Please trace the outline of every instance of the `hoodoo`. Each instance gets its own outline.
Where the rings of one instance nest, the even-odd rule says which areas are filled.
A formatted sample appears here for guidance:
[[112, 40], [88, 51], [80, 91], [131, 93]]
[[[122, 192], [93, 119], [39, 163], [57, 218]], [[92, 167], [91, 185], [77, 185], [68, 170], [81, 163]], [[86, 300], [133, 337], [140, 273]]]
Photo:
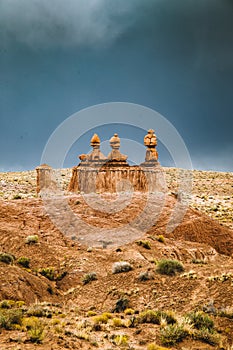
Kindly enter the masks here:
[[[72, 169], [72, 174], [68, 189], [69, 192], [93, 193], [114, 192], [140, 191], [141, 192], [162, 192], [166, 191], [166, 182], [164, 178], [163, 170], [158, 161], [158, 153], [156, 149], [157, 143], [157, 139], [154, 130], [150, 129], [144, 139], [144, 144], [146, 147], [145, 161], [139, 165], [130, 166], [127, 161], [128, 157], [120, 152], [120, 137], [115, 133], [110, 139], [110, 145], [112, 149], [107, 158], [100, 150], [101, 141], [98, 135], [94, 134], [90, 142], [92, 150], [89, 154], [83, 154], [79, 155], [80, 163]], [[44, 170], [40, 166], [37, 169], [37, 180], [38, 178], [37, 192], [45, 188], [45, 182], [49, 188], [48, 181], [49, 177], [46, 171], [46, 182], [43, 178], [45, 174]]]

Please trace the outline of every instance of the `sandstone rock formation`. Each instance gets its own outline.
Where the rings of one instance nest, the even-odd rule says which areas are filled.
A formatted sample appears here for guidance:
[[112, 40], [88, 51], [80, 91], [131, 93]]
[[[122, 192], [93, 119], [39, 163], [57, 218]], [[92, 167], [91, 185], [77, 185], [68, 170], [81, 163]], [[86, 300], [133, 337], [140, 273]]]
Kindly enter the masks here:
[[[166, 182], [164, 176], [163, 171], [158, 162], [158, 154], [156, 149], [157, 141], [154, 130], [150, 129], [144, 139], [144, 143], [147, 148], [145, 160], [140, 166], [130, 166], [127, 161], [127, 156], [120, 152], [120, 139], [116, 132], [109, 142], [112, 149], [107, 158], [100, 150], [101, 141], [98, 135], [94, 134], [90, 142], [93, 149], [89, 154], [81, 154], [79, 157], [80, 163], [72, 169], [72, 176], [68, 187], [68, 191], [73, 192], [94, 193], [113, 192], [133, 192], [137, 191], [144, 192], [166, 192]], [[37, 193], [44, 191], [55, 191], [58, 187], [55, 172], [50, 166], [44, 164], [36, 168], [37, 174]]]
[[120, 139], [117, 133], [110, 140], [110, 145], [112, 149], [107, 158], [100, 152], [100, 140], [97, 134], [92, 137], [91, 144], [93, 151], [88, 155], [83, 155], [79, 156], [81, 161], [79, 165], [73, 168], [72, 176], [68, 190], [72, 192], [82, 192], [86, 193], [97, 192], [101, 193], [106, 192], [122, 192], [129, 191], [133, 192], [137, 191], [144, 192], [155, 192], [157, 191], [162, 192], [166, 191], [166, 186], [162, 169], [157, 161], [158, 157], [158, 154], [155, 148], [157, 144], [156, 137], [153, 130], [149, 130], [148, 134], [145, 137], [144, 142], [147, 148], [145, 162], [138, 166], [130, 166], [127, 162], [127, 156], [122, 154], [120, 151]]
[[149, 129], [151, 130], [148, 130], [148, 134], [144, 137], [144, 144], [147, 148], [146, 154], [145, 161], [144, 165], [148, 165], [151, 166], [156, 165], [156, 164], [158, 160], [158, 153], [156, 149], [157, 143], [157, 139], [153, 129]]
[[93, 166], [94, 165], [100, 165], [102, 162], [102, 164], [107, 161], [105, 160], [107, 159], [100, 150], [100, 139], [98, 135], [96, 134], [94, 134], [90, 142], [90, 144], [93, 148], [92, 152], [91, 153], [86, 155], [84, 154], [80, 155], [79, 157], [80, 161], [81, 159], [82, 165], [89, 165], [89, 167], [91, 162]]
[[125, 155], [121, 154], [120, 150], [119, 152], [120, 144], [120, 139], [117, 133], [115, 133], [113, 137], [110, 140], [110, 146], [112, 147], [112, 151], [109, 153], [108, 157], [108, 161], [110, 165], [114, 165], [112, 164], [115, 163], [115, 165], [124, 166], [129, 164], [126, 161], [128, 157]]
[[55, 183], [53, 179], [51, 178], [53, 177], [52, 174], [53, 170], [52, 169], [49, 165], [45, 164], [42, 164], [36, 168], [37, 176], [37, 194], [44, 190], [51, 189], [51, 190], [55, 188]]

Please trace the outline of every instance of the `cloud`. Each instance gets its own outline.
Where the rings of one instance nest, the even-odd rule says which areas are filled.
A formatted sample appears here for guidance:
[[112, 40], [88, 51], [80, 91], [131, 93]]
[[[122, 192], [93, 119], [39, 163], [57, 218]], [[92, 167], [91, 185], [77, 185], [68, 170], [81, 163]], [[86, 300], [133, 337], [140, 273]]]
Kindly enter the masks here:
[[231, 15], [231, 8], [227, 0], [205, 0], [193, 0], [189, 1], [179, 0], [173, 3], [169, 0], [0, 0], [0, 48], [13, 46], [17, 43], [37, 48], [58, 47], [89, 47], [93, 48], [108, 45], [113, 42], [125, 32], [137, 39], [139, 35], [143, 35], [145, 40], [150, 40], [152, 46], [161, 36], [161, 31], [165, 35], [171, 35], [171, 40], [176, 37], [180, 40], [190, 33], [189, 41], [193, 41], [193, 45], [198, 44], [201, 54], [200, 61], [204, 59], [209, 60], [209, 54], [207, 58], [202, 52], [208, 51], [213, 58], [222, 51], [215, 49], [223, 46], [223, 56], [232, 51], [228, 44], [232, 36]]
[[127, 1], [117, 0], [112, 1], [106, 0], [19, 0], [4, 0], [0, 2], [0, 37], [1, 45], [7, 46], [16, 42], [39, 48], [54, 46], [93, 46], [103, 44], [107, 44], [119, 36], [133, 21], [133, 17], [129, 14], [137, 8], [138, 0], [131, 0]]

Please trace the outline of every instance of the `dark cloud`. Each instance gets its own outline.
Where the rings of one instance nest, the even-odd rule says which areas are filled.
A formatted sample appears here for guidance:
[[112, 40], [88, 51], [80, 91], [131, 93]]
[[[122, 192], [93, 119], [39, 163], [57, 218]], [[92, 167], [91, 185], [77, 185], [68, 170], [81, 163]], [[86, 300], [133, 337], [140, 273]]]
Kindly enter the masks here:
[[107, 44], [119, 36], [130, 24], [133, 18], [132, 14], [140, 1], [136, 0], [125, 1], [117, 0], [113, 1], [103, 0], [90, 0], [86, 1], [80, 0], [19, 0], [9, 0], [0, 2], [1, 44], [7, 46], [10, 42], [14, 41], [34, 47], [39, 48], [44, 48], [54, 46], [89, 46], [93, 47], [96, 45]]
[[[47, 139], [60, 122], [76, 111], [94, 104], [112, 101], [127, 101], [142, 104], [157, 110], [172, 122], [186, 142], [196, 167], [233, 170], [233, 142], [232, 138], [233, 122], [233, 8], [231, 0], [113, 0], [0, 0], [0, 119], [1, 123], [0, 136], [0, 150], [4, 150], [0, 166], [5, 169], [35, 167], [40, 160], [40, 156]], [[166, 165], [167, 159], [165, 154], [162, 163]], [[85, 151], [85, 145], [80, 145], [81, 150]]]

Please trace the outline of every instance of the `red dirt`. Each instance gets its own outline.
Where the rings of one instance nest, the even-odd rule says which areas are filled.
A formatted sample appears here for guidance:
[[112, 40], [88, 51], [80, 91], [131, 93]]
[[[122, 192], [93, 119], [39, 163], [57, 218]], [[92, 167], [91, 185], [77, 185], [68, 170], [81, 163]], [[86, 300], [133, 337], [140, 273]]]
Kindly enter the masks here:
[[[176, 200], [171, 196], [166, 199], [166, 204], [157, 223], [140, 238], [150, 242], [151, 249], [146, 249], [132, 241], [118, 249], [114, 247], [110, 249], [95, 248], [87, 250], [87, 247], [66, 237], [54, 226], [45, 210], [41, 199], [31, 199], [0, 201], [0, 250], [14, 255], [16, 259], [23, 256], [31, 258], [30, 270], [24, 269], [16, 263], [12, 265], [0, 264], [0, 299], [24, 300], [27, 305], [44, 301], [61, 305], [62, 311], [65, 315], [66, 329], [75, 327], [75, 315], [73, 310], [78, 307], [78, 315], [83, 317], [92, 306], [97, 313], [112, 310], [117, 300], [123, 296], [129, 299], [131, 307], [140, 311], [150, 308], [173, 310], [180, 314], [199, 308], [212, 301], [217, 309], [224, 307], [233, 307], [232, 297], [233, 287], [230, 279], [224, 282], [208, 280], [212, 276], [220, 276], [224, 273], [233, 273], [232, 257], [233, 251], [233, 231], [195, 210], [189, 209], [180, 225], [171, 234], [165, 230]], [[82, 196], [69, 196], [71, 210], [91, 224], [103, 228], [123, 227], [141, 212], [145, 205], [145, 195], [137, 195], [133, 203], [119, 213], [107, 215], [89, 207]], [[154, 261], [164, 258], [170, 258], [182, 261], [186, 271], [195, 270], [197, 278], [163, 276], [156, 273]], [[51, 329], [40, 348], [45, 349], [82, 348], [86, 349], [95, 348], [83, 340], [63, 337], [59, 341], [59, 335], [53, 335]], [[133, 340], [136, 349], [145, 349], [148, 342], [159, 342], [157, 331], [158, 326], [142, 325], [138, 334], [130, 328], [124, 330]], [[227, 339], [229, 344], [233, 341], [233, 325], [231, 320], [215, 317], [217, 327]], [[37, 271], [52, 266], [60, 272], [66, 271], [67, 275], [60, 281], [50, 281]], [[122, 260], [130, 262], [134, 270], [123, 274], [112, 274], [112, 263]], [[173, 349], [210, 349], [210, 346], [197, 341], [184, 341]], [[16, 331], [4, 331], [0, 336], [1, 350], [17, 348], [9, 343], [9, 333], [15, 336]], [[86, 285], [82, 283], [83, 275], [92, 271], [96, 272], [98, 279]], [[139, 282], [138, 275], [148, 270], [154, 279], [144, 282]], [[28, 235], [38, 235], [40, 243], [27, 245], [24, 241]], [[25, 342], [20, 349], [34, 349], [34, 345]], [[205, 264], [193, 265], [192, 259], [204, 260]], [[157, 235], [165, 236], [165, 244], [157, 241]], [[97, 338], [103, 349], [107, 349], [105, 341]], [[65, 213], [61, 212], [61, 221]]]

